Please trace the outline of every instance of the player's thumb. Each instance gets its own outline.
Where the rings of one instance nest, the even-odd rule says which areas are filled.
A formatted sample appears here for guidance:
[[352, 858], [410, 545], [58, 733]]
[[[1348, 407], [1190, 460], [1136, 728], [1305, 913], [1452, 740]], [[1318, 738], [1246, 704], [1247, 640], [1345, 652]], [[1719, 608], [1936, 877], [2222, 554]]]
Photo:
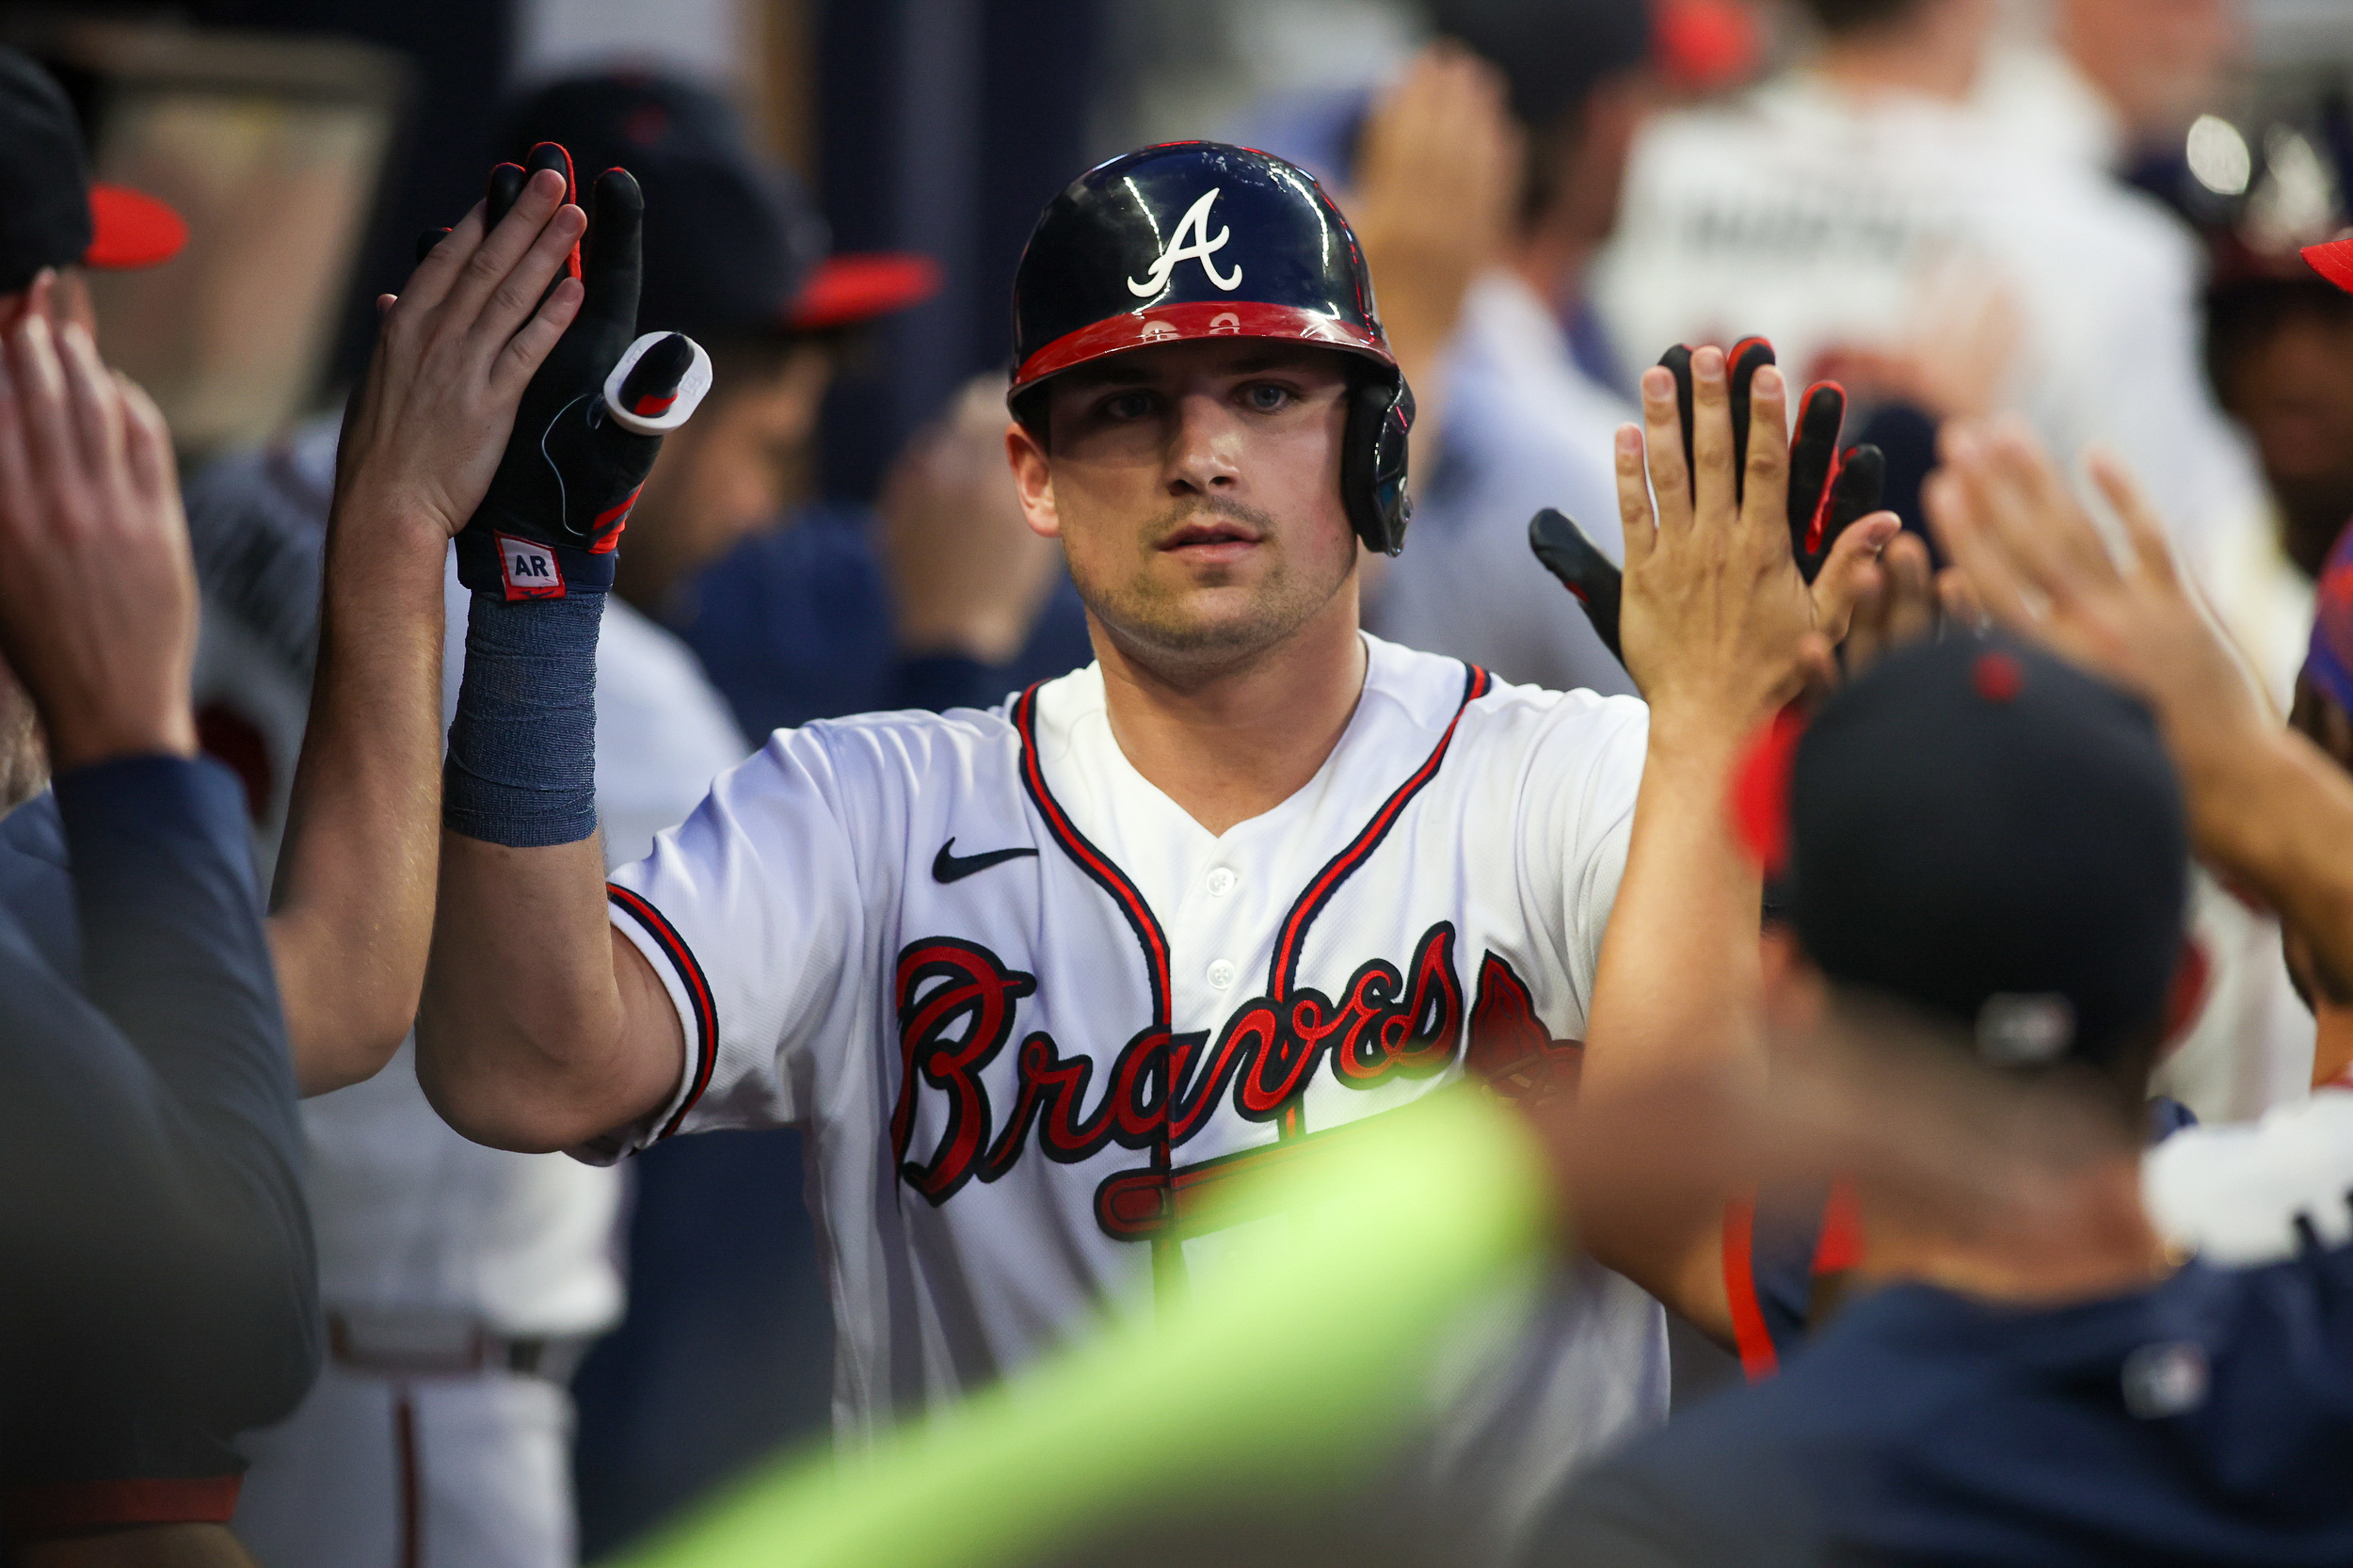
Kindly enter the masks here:
[[1844, 637], [1859, 600], [1881, 584], [1879, 554], [1901, 529], [1900, 520], [1894, 512], [1881, 511], [1856, 520], [1840, 534], [1811, 587], [1815, 628], [1834, 642]]
[[701, 346], [680, 332], [645, 334], [630, 345], [608, 376], [603, 390], [604, 409], [609, 426], [635, 437], [659, 437], [687, 422], [711, 386], [712, 373], [710, 360]]

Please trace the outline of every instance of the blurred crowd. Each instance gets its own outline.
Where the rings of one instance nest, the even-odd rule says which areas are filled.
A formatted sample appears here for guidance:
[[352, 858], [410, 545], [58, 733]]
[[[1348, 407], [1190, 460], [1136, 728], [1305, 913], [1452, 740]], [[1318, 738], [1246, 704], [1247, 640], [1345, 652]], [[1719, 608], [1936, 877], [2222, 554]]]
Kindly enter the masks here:
[[[1353, 227], [1414, 410], [1411, 531], [1401, 554], [1361, 556], [1367, 630], [1529, 686], [1649, 697], [1615, 634], [1530, 557], [1529, 518], [1554, 507], [1630, 575], [1623, 427], [1657, 413], [1659, 351], [1764, 337], [1787, 377], [1844, 388], [1847, 440], [1882, 455], [1892, 531], [1804, 728], [1778, 728], [1741, 764], [1742, 825], [1765, 869], [1764, 1014], [1777, 1048], [1771, 1087], [1682, 1078], [1523, 1100], [1553, 1222], [1529, 1247], [1584, 1248], [1677, 1312], [1677, 1418], [1544, 1496], [1461, 1560], [1643, 1563], [1824, 1560], [1833, 1536], [1899, 1561], [2353, 1561], [2353, 250], [2319, 250], [2353, 227], [2353, 17], [2324, 88], [2253, 99], [2234, 0], [1428, 0], [1358, 81], [1276, 91], [1193, 132], [1280, 156], [1315, 175]], [[101, 356], [91, 274], [174, 264], [187, 223], [140, 192], [92, 179], [80, 104], [42, 62], [10, 48], [0, 67], [0, 1069], [8, 1073], [0, 1528], [16, 1561], [545, 1568], [615, 1552], [777, 1451], [821, 1446], [837, 1418], [831, 1246], [797, 1209], [802, 1146], [789, 1131], [680, 1138], [619, 1165], [485, 1147], [445, 1122], [414, 1034], [433, 915], [439, 764], [468, 663], [468, 590], [450, 557], [431, 645], [381, 613], [399, 566], [365, 511], [493, 405], [402, 410], [380, 366], [264, 443], [207, 452], [182, 475], [165, 415]], [[615, 61], [519, 93], [480, 168], [558, 142], [582, 176], [626, 168], [645, 191], [638, 333], [683, 332], [709, 354], [710, 390], [634, 492], [594, 657], [594, 812], [606, 871], [638, 861], [774, 732], [872, 711], [983, 709], [1091, 661], [1090, 611], [1007, 473], [1006, 376], [981, 376], [934, 412], [864, 499], [822, 490], [827, 389], [888, 354], [882, 328], [952, 281], [924, 255], [835, 251], [825, 216], [718, 85]], [[1684, 459], [1704, 487], [1724, 360], [1685, 372]], [[1413, 1560], [1403, 1545], [1340, 1530], [1268, 1548], [1269, 1560]], [[2049, 963], [2041, 994], [1990, 1022], [1981, 978], [2027, 947]], [[1653, 945], [1672, 990], [1678, 913], [1621, 902], [1609, 942]], [[968, 1560], [1047, 1560], [1079, 1542], [988, 1527]], [[954, 1497], [910, 1460], [900, 1526]], [[1962, 1053], [1893, 1002], [1976, 1017]], [[440, 723], [396, 721], [382, 693], [424, 685]], [[1687, 1387], [1757, 1384], [1684, 1414]]]

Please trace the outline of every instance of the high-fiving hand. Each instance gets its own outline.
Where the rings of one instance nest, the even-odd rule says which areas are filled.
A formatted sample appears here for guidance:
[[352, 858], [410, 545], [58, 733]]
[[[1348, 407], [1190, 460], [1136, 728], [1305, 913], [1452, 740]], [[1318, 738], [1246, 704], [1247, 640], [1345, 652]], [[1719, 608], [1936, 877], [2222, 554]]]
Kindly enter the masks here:
[[1826, 681], [1833, 673], [1833, 654], [1859, 596], [1879, 586], [1878, 553], [1900, 527], [1893, 513], [1864, 516], [1832, 540], [1810, 587], [1792, 550], [1788, 503], [1792, 467], [1784, 377], [1769, 362], [1753, 368], [1748, 403], [1750, 432], [1763, 438], [1736, 441], [1732, 392], [1724, 352], [1708, 346], [1691, 355], [1692, 430], [1689, 462], [1686, 460], [1675, 375], [1657, 366], [1642, 376], [1643, 425], [1621, 427], [1614, 461], [1626, 554], [1621, 619], [1625, 662], [1653, 709], [1653, 721], [1690, 713], [1746, 731], [1813, 681]]
[[2115, 554], [2055, 466], [2020, 423], [1948, 425], [1943, 440], [1944, 464], [1924, 488], [1923, 502], [1936, 536], [1963, 580], [1948, 588], [1984, 615], [2134, 691], [2155, 710], [2172, 752], [2194, 786], [2206, 763], [2221, 764], [2273, 738], [2274, 725], [2244, 667], [2207, 619], [2176, 567], [2160, 521], [2131, 477], [2113, 456], [2096, 451], [2086, 459], [2090, 476], [2120, 520], [2129, 555]]

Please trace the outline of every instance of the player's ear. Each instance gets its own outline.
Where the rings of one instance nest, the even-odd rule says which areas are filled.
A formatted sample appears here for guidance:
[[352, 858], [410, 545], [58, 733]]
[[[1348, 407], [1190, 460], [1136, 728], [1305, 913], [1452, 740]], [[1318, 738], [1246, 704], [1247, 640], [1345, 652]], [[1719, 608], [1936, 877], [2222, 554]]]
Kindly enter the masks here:
[[1026, 425], [1016, 420], [1008, 422], [1005, 437], [1008, 460], [1027, 524], [1041, 537], [1059, 538], [1061, 530], [1051, 482], [1050, 462], [1045, 446]]

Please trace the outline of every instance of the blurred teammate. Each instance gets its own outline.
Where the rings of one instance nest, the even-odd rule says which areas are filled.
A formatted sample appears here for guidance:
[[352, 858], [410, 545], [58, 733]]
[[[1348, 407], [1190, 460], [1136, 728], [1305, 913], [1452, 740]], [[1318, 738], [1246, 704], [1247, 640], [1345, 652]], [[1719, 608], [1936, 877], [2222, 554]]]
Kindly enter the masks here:
[[[1388, 106], [1369, 123], [1358, 156], [1360, 183], [1384, 189], [1382, 160], [1401, 161], [1413, 148], [1433, 178], [1475, 187], [1476, 160], [1459, 150], [1496, 138], [1484, 122], [1505, 116], [1526, 152], [1519, 190], [1504, 192], [1503, 223], [1469, 288], [1438, 370], [1447, 416], [1417, 499], [1415, 550], [1387, 568], [1369, 600], [1368, 622], [1380, 635], [1489, 666], [1506, 679], [1556, 688], [1630, 693], [1632, 684], [1580, 615], [1566, 614], [1558, 584], [1526, 569], [1528, 520], [1545, 505], [1567, 511], [1609, 552], [1618, 549], [1609, 441], [1631, 410], [1579, 363], [1563, 322], [1583, 313], [1587, 267], [1616, 219], [1627, 151], [1649, 97], [1650, 9], [1640, 0], [1466, 0], [1435, 8], [1435, 25], [1484, 62], [1507, 89], [1508, 103], [1460, 88], [1416, 122]], [[1386, 301], [1391, 258], [1368, 236], [1369, 251]], [[1406, 184], [1391, 200], [1399, 205], [1434, 200]]]
[[[1793, 936], [1768, 963], [1768, 1005], [1780, 1035], [1935, 1042], [2038, 1086], [2011, 1113], [2049, 1119], [2039, 1180], [2066, 1225], [2022, 1232], [1997, 1211], [1923, 1222], [1866, 1177], [1855, 1183], [1871, 1247], [1855, 1300], [1776, 1381], [1708, 1405], [1575, 1485], [1540, 1532], [1535, 1562], [1801, 1564], [1826, 1560], [2308, 1562], [2353, 1551], [2353, 1500], [2325, 1480], [2353, 1460], [2353, 1416], [2341, 1375], [2353, 1344], [2352, 1247], [2237, 1274], [2173, 1259], [2139, 1199], [2143, 1095], [2181, 943], [2188, 837], [2180, 788], [2148, 710], [2064, 663], [2013, 642], [1961, 638], [1896, 652], [1828, 704], [1797, 742], [1787, 776], [1786, 858]], [[2164, 548], [2141, 514], [2137, 544]]]
[[1993, 0], [1817, 0], [1823, 43], [1808, 62], [1724, 106], [1659, 117], [1637, 143], [1620, 233], [1602, 263], [1596, 296], [1621, 342], [1722, 341], [1763, 332], [1801, 375], [1849, 374], [1856, 396], [1897, 396], [1939, 419], [2009, 409], [2025, 414], [2052, 451], [2073, 452], [2104, 440], [2146, 478], [2193, 567], [2212, 545], [2260, 517], [2255, 477], [2205, 392], [2196, 366], [2195, 250], [2169, 216], [2089, 164], [2018, 152], [1970, 104], [1998, 14]]
[[[79, 226], [68, 256], [90, 243], [90, 214], [77, 167], [27, 171], [25, 152], [79, 154], [49, 138], [46, 146], [10, 139], [1, 178], [18, 198], [43, 184], [75, 202], [15, 206], [0, 281], [0, 767], [27, 783], [56, 768], [56, 787], [0, 824], [0, 1139], [7, 1150], [0, 1228], [11, 1281], [0, 1304], [0, 1516], [12, 1563], [248, 1564], [224, 1528], [239, 1485], [231, 1434], [292, 1406], [316, 1369], [319, 1329], [285, 1031], [232, 777], [199, 759], [185, 680], [196, 602], [167, 428], [150, 399], [101, 365], [86, 326], [53, 307], [54, 274], [24, 275], [24, 250]], [[20, 56], [0, 55], [0, 104], [60, 99]]]
[[[341, 530], [329, 549], [338, 568], [322, 600], [320, 721], [314, 728], [296, 785], [296, 825], [280, 861], [274, 908], [262, 927], [273, 971], [260, 980], [273, 1016], [267, 1058], [215, 1059], [229, 1066], [229, 1085], [200, 1083], [200, 1072], [147, 1094], [148, 1110], [168, 1123], [174, 1095], [189, 1096], [184, 1115], [200, 1124], [225, 1113], [237, 1138], [272, 1136], [273, 1100], [290, 1050], [294, 1081], [311, 1090], [351, 1081], [376, 1070], [413, 1015], [422, 968], [421, 920], [429, 919], [433, 849], [415, 830], [430, 815], [412, 780], [439, 749], [430, 717], [413, 713], [416, 699], [432, 688], [438, 636], [386, 628], [369, 618], [387, 600], [364, 587], [403, 556], [397, 530]], [[0, 178], [8, 184], [9, 221], [0, 232], [0, 319], [72, 346], [88, 344], [90, 300], [76, 266], [151, 264], [170, 255], [185, 232], [175, 215], [135, 193], [91, 184], [71, 109], [62, 91], [32, 61], [0, 50]], [[40, 792], [48, 774], [40, 732], [15, 697], [0, 697], [0, 768], [13, 810], [0, 826], [0, 903], [60, 974], [121, 962], [117, 926], [160, 917], [137, 904], [137, 887], [105, 886], [104, 904], [91, 903], [62, 796]], [[51, 1508], [13, 1497], [1, 1508], [13, 1529], [227, 1520], [241, 1466], [220, 1445], [228, 1433], [203, 1422], [206, 1469], [192, 1472], [182, 1432], [93, 1398], [87, 1406], [92, 1432], [121, 1416], [129, 1423], [130, 1466], [104, 1473], [120, 1485], [101, 1486]], [[176, 687], [187, 675], [169, 584], [152, 577], [156, 550], [182, 552], [176, 478], [141, 504], [155, 536], [119, 542], [125, 561], [95, 588], [40, 573], [67, 564], [39, 560], [10, 567], [10, 586], [33, 600], [91, 595], [130, 619], [115, 634], [165, 662]], [[159, 865], [169, 862], [177, 898], [195, 876], [216, 956], [245, 962], [236, 877], [223, 883], [216, 845], [198, 841], [217, 828], [210, 784], [178, 799], [166, 787], [154, 806], [156, 821], [204, 831], [153, 846]], [[302, 1234], [280, 1306], [312, 1312], [308, 1226], [264, 1160], [241, 1176], [241, 1191], [221, 1194], [211, 1173], [188, 1172], [182, 1199], [244, 1214], [253, 1200], [276, 1201]], [[343, 500], [355, 515], [382, 520], [417, 504], [416, 471], [355, 458]], [[145, 680], [129, 667], [72, 698], [76, 717], [136, 696]], [[141, 1005], [172, 1004], [176, 994], [163, 980], [193, 957], [146, 954], [155, 968], [134, 976]], [[401, 438], [427, 448], [429, 463], [451, 456], [432, 421], [394, 424]], [[245, 1367], [244, 1328], [194, 1366]], [[315, 1325], [277, 1321], [287, 1340], [275, 1353], [306, 1356]], [[471, 398], [442, 387], [439, 413], [461, 422], [474, 411]], [[63, 655], [78, 647], [61, 624], [37, 641]], [[187, 1125], [150, 1126], [158, 1159]], [[69, 1467], [80, 1461], [74, 1442], [56, 1441], [47, 1463]], [[235, 1425], [279, 1414], [280, 1403], [245, 1406]], [[158, 1372], [128, 1362], [119, 1375], [177, 1378], [187, 1368]], [[161, 596], [152, 606], [105, 597], [152, 588]], [[127, 1032], [152, 1032], [155, 1021], [116, 1011]], [[141, 1279], [138, 1289], [172, 1288], [168, 1277]], [[249, 1011], [250, 999], [223, 995], [223, 1004]]]

